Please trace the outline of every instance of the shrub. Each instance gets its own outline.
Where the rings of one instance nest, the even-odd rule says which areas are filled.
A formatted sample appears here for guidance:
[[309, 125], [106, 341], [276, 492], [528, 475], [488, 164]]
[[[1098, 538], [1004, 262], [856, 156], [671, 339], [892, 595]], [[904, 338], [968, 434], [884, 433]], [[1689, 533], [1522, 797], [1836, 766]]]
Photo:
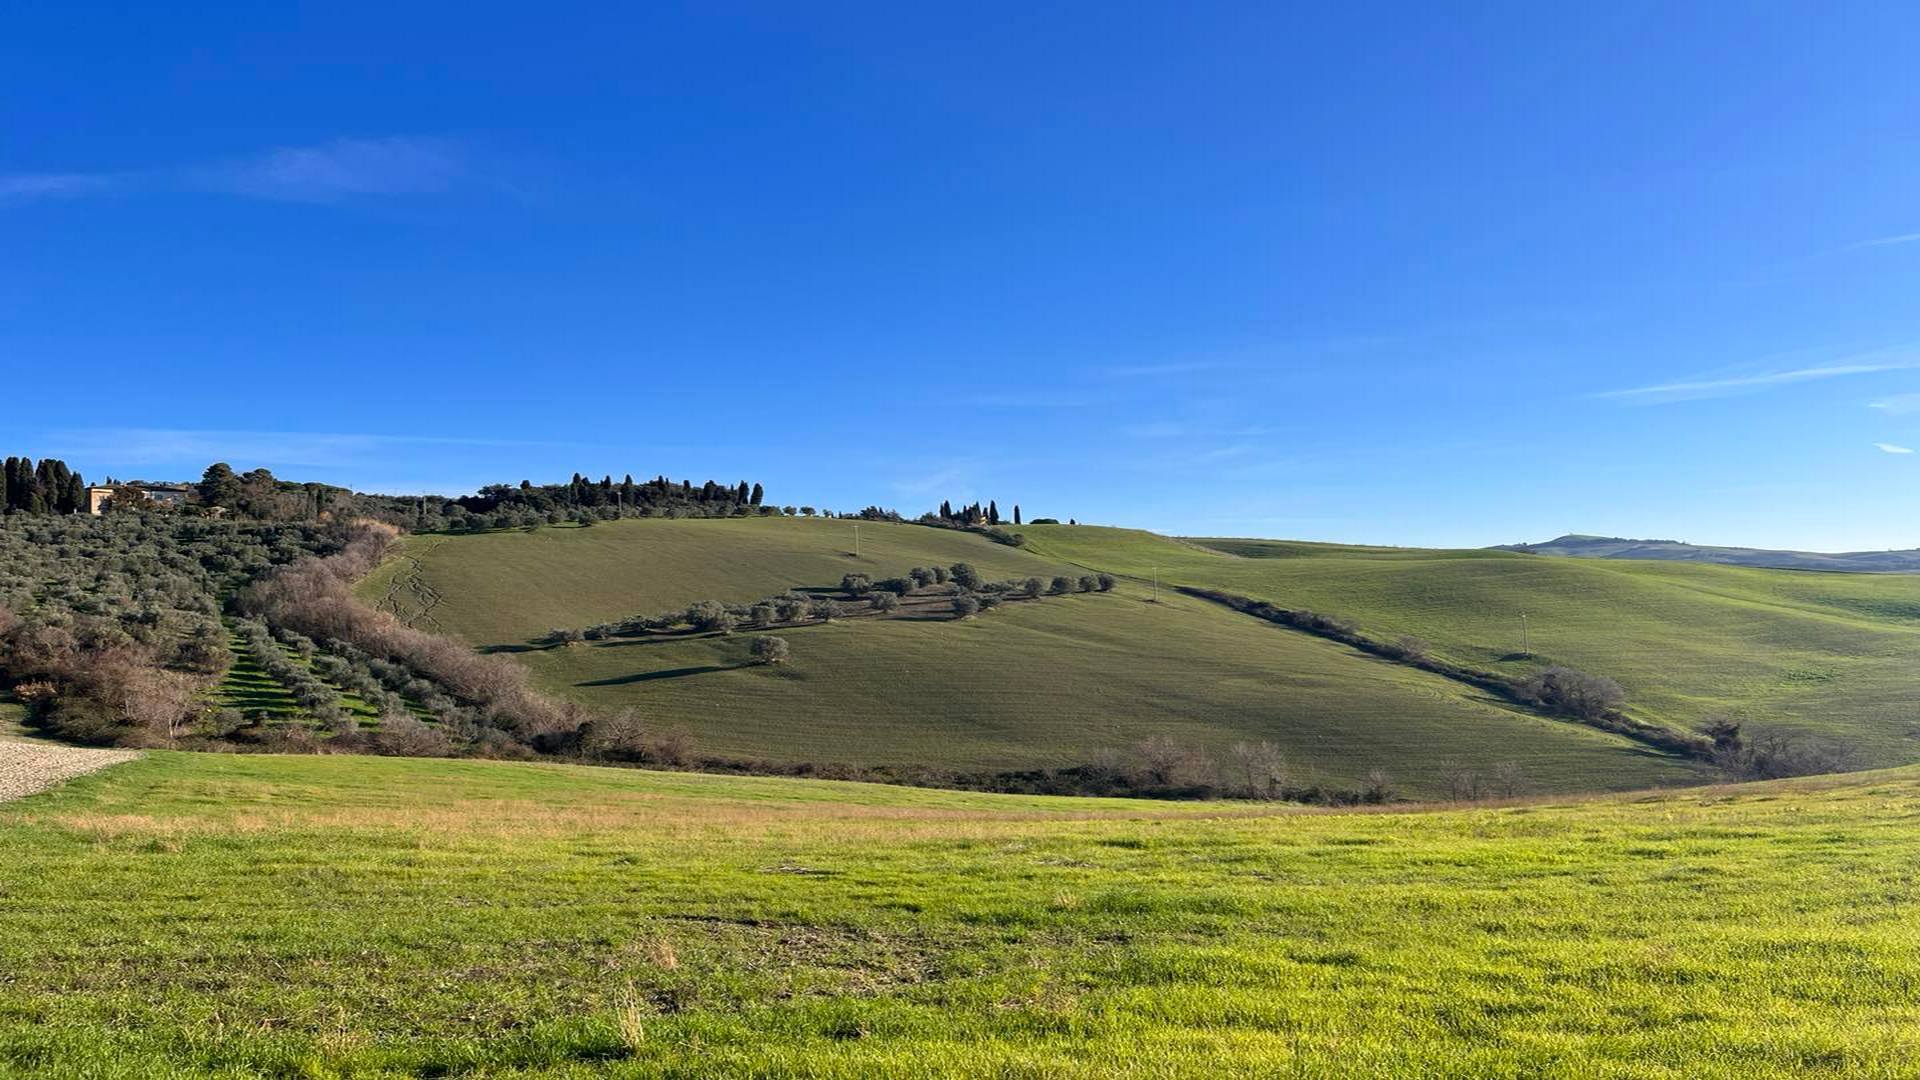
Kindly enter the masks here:
[[889, 613], [898, 610], [900, 606], [899, 596], [891, 592], [876, 592], [870, 596], [869, 601], [874, 610], [881, 613]]
[[770, 635], [754, 637], [748, 652], [755, 663], [763, 665], [775, 665], [784, 663], [790, 658], [790, 647], [787, 639]]
[[984, 582], [981, 576], [969, 563], [955, 563], [949, 570], [949, 577], [951, 581], [963, 589], [971, 591], [980, 589]]
[[583, 631], [573, 628], [557, 628], [548, 632], [545, 639], [547, 643], [555, 645], [571, 645], [579, 643], [585, 639], [585, 635]]
[[863, 573], [850, 573], [843, 576], [839, 589], [849, 595], [858, 595], [869, 591], [872, 587], [871, 577]]
[[838, 602], [824, 598], [815, 598], [808, 603], [808, 613], [813, 617], [822, 621], [830, 622], [844, 615], [844, 608]]
[[701, 601], [689, 606], [686, 612], [685, 621], [698, 631], [709, 632], [729, 632], [735, 624], [735, 618], [724, 604], [710, 600]]
[[1141, 763], [1142, 779], [1146, 785], [1160, 788], [1203, 784], [1212, 770], [1212, 764], [1205, 755], [1189, 747], [1183, 747], [1166, 735], [1155, 735], [1144, 740], [1135, 747]]
[[1078, 578], [1076, 583], [1077, 591], [1083, 593], [1091, 593], [1098, 589], [1098, 579], [1092, 575], [1083, 575]]
[[1042, 579], [1036, 576], [1026, 578], [1022, 585], [1023, 594], [1029, 597], [1038, 597], [1043, 593], [1044, 583]]
[[956, 617], [963, 619], [976, 615], [981, 609], [981, 604], [979, 600], [970, 594], [963, 593], [954, 597], [952, 604], [952, 609]]
[[928, 569], [935, 584], [946, 584], [950, 579], [950, 574], [946, 567], [934, 566]]
[[761, 603], [753, 606], [750, 610], [748, 619], [751, 625], [758, 627], [766, 627], [776, 621], [777, 613], [775, 606], [767, 603]]
[[1063, 575], [1054, 577], [1051, 582], [1048, 591], [1050, 595], [1064, 595], [1069, 593], [1073, 590], [1074, 582], [1072, 578]]
[[1394, 658], [1409, 661], [1424, 661], [1430, 657], [1430, 644], [1423, 639], [1412, 635], [1401, 635], [1386, 647], [1386, 652]]
[[1108, 592], [1112, 590], [1117, 583], [1116, 579], [1113, 575], [1106, 573], [1101, 573], [1096, 576], [1098, 591], [1103, 592]]
[[1553, 666], [1522, 680], [1515, 687], [1516, 693], [1524, 700], [1552, 711], [1587, 720], [1599, 719], [1623, 705], [1626, 698], [1623, 688], [1611, 678], [1592, 675], [1565, 666]]

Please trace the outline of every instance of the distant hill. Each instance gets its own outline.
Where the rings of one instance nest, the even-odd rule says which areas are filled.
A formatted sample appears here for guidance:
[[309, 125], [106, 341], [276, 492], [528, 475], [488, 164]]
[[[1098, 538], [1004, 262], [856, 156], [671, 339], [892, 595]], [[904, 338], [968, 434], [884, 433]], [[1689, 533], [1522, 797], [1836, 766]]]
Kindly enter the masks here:
[[1669, 540], [1637, 539], [1570, 534], [1542, 543], [1498, 545], [1493, 550], [1582, 558], [1655, 560], [1708, 563], [1767, 568], [1861, 572], [1920, 572], [1920, 549], [1830, 553], [1698, 545]]
[[[780, 517], [631, 521], [406, 538], [404, 551], [361, 585], [361, 595], [412, 623], [515, 658], [540, 689], [600, 710], [632, 709], [662, 727], [686, 732], [698, 752], [732, 759], [976, 770], [1029, 770], [1077, 766], [1161, 735], [1229, 762], [1234, 743], [1271, 741], [1302, 783], [1358, 789], [1378, 767], [1405, 793], [1444, 795], [1450, 767], [1513, 763], [1532, 791], [1644, 787], [1698, 780], [1700, 769], [1612, 734], [1514, 709], [1470, 687], [1164, 589], [1154, 602], [1153, 555], [1136, 567], [1129, 553], [1136, 534], [1092, 527], [1028, 525], [1026, 548], [994, 543], [980, 534], [906, 524], [860, 521], [860, 556], [852, 555], [852, 522]], [[778, 668], [745, 663], [753, 632], [660, 639], [622, 638], [548, 648], [535, 644], [551, 627], [581, 626], [707, 599], [742, 603], [789, 587], [830, 588], [852, 570], [881, 580], [923, 565], [969, 562], [990, 579], [1098, 571], [1111, 559], [1125, 576], [1114, 593], [1010, 605], [962, 623], [924, 618], [853, 618], [782, 629], [793, 658]], [[1255, 563], [1142, 533], [1151, 546], [1228, 571]], [[1210, 576], [1163, 577], [1162, 583], [1212, 584]], [[1476, 553], [1473, 558], [1533, 564], [1520, 556]]]

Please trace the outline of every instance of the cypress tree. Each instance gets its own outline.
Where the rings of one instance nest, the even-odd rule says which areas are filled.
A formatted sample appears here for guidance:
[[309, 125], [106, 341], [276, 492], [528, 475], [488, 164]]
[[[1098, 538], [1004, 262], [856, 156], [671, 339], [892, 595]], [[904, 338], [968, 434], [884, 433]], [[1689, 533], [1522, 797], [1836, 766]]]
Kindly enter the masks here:
[[1021, 512], [1021, 507], [1016, 503], [1013, 509], [1013, 523], [1017, 526], [1022, 523]]
[[752, 487], [750, 497], [750, 504], [756, 507], [762, 505], [764, 497], [764, 490], [761, 484], [756, 482]]
[[990, 500], [987, 512], [987, 520], [990, 525], [997, 525], [1001, 522], [997, 506], [997, 501]]

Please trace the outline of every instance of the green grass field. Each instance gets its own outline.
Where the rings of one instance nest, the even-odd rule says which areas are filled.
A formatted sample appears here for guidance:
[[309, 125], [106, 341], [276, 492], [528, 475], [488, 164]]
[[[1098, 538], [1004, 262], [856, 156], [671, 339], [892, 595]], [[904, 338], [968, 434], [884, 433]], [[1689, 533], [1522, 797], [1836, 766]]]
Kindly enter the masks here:
[[1338, 812], [997, 796], [860, 785], [467, 761], [158, 753], [0, 810], [0, 1073], [51, 1077], [302, 1076], [962, 1076], [1901, 1077], [1920, 1056], [1920, 904], [1912, 868], [1920, 857], [1920, 773], [1913, 770], [1578, 802], [1417, 812]]
[[[750, 634], [686, 639], [627, 639], [515, 653], [543, 689], [603, 708], [635, 707], [659, 725], [688, 730], [698, 754], [738, 758], [970, 769], [1021, 769], [1078, 765], [1161, 733], [1220, 757], [1237, 740], [1269, 740], [1288, 753], [1296, 783], [1356, 788], [1378, 767], [1406, 794], [1434, 795], [1450, 767], [1513, 764], [1530, 791], [1616, 789], [1696, 782], [1700, 770], [1614, 736], [1515, 710], [1466, 687], [1180, 596], [1149, 604], [1146, 588], [1130, 583], [1116, 592], [1016, 603], [965, 622], [861, 618], [776, 631], [793, 645], [793, 660], [778, 668], [746, 666]], [[830, 586], [853, 567], [883, 578], [922, 564], [970, 561], [990, 577], [1050, 575], [1066, 562], [993, 543], [975, 535], [904, 525], [862, 523], [863, 560], [851, 559], [848, 522], [754, 519], [726, 521], [646, 521], [473, 536], [417, 536], [361, 592], [422, 625], [457, 634], [478, 647], [518, 647], [555, 625], [577, 626], [708, 598], [740, 602], [793, 585]]]
[[[1035, 554], [1146, 580], [1209, 587], [1351, 618], [1378, 639], [1411, 633], [1432, 642], [1437, 653], [1480, 667], [1511, 672], [1554, 661], [1615, 678], [1626, 687], [1633, 712], [1675, 726], [1696, 727], [1716, 713], [1745, 721], [1755, 730], [1792, 731], [1844, 738], [1868, 763], [1891, 764], [1920, 760], [1920, 704], [1913, 695], [1920, 666], [1920, 577], [1763, 570], [1696, 564], [1556, 558], [1500, 552], [1368, 548], [1249, 540], [1181, 541], [1137, 531], [1084, 527], [1026, 527]], [[1522, 614], [1527, 614], [1535, 661], [1519, 659]]]
[[480, 645], [523, 644], [556, 627], [580, 627], [633, 614], [658, 612], [702, 600], [747, 601], [797, 587], [834, 587], [847, 572], [892, 577], [918, 565], [973, 563], [988, 579], [1058, 574], [1066, 566], [967, 533], [877, 522], [859, 522], [861, 555], [854, 557], [853, 521], [801, 518], [631, 520], [588, 527], [548, 527], [468, 535], [435, 534], [407, 537], [402, 553], [362, 584], [360, 594], [427, 630], [447, 630]]

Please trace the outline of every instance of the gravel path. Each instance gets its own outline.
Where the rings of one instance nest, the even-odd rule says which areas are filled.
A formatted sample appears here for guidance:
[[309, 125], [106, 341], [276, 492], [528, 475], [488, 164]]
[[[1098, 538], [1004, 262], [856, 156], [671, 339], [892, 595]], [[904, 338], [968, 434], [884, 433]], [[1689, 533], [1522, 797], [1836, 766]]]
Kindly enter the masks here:
[[138, 751], [88, 749], [30, 743], [0, 739], [0, 802], [36, 793], [69, 779], [140, 757]]

